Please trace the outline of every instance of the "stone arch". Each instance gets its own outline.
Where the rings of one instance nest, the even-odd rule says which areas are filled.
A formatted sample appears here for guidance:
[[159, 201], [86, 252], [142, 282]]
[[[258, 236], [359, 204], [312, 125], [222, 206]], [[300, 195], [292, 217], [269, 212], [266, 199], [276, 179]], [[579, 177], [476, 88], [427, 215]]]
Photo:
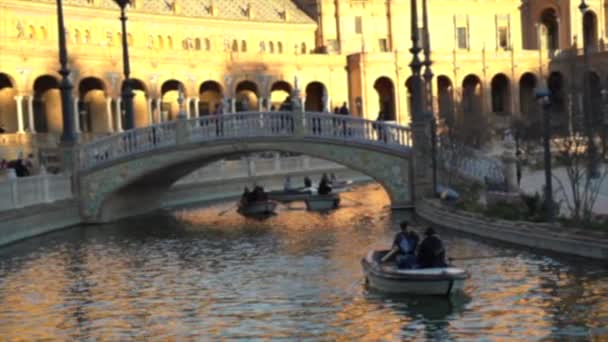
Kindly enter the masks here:
[[454, 123], [454, 98], [452, 80], [451, 82], [450, 78], [444, 75], [440, 75], [437, 77], [438, 105], [438, 114], [440, 119], [442, 119], [450, 128]]
[[6, 133], [12, 133], [18, 131], [17, 112], [16, 102], [14, 97], [17, 93], [17, 89], [15, 88], [14, 83], [10, 77], [10, 76], [4, 73], [0, 73], [0, 127], [4, 129]]
[[281, 104], [284, 103], [291, 94], [292, 90], [292, 86], [288, 82], [280, 80], [282, 81], [277, 81], [272, 84], [270, 91], [270, 101], [271, 107], [273, 107], [277, 110], [281, 108]]
[[105, 85], [101, 79], [94, 77], [86, 77], [79, 81], [78, 90], [78, 112], [81, 132], [90, 132], [95, 133], [110, 132], [111, 128], [109, 124], [109, 119], [107, 111], [106, 98], [106, 89]]
[[481, 147], [488, 137], [486, 118], [483, 112], [482, 100], [483, 98], [481, 81], [478, 76], [471, 74], [463, 78], [462, 87], [462, 98], [461, 103], [462, 111], [462, 115], [457, 122], [458, 130], [462, 135], [460, 138], [467, 144], [471, 145], [477, 148]]
[[[395, 100], [395, 89], [393, 81], [389, 77], [383, 76], [377, 79], [374, 83], [374, 89], [376, 90], [377, 98], [377, 102], [378, 107], [377, 111], [379, 120], [388, 121], [396, 121]], [[370, 113], [371, 116], [375, 113]]]
[[597, 127], [603, 124], [602, 102], [602, 98], [601, 91], [602, 89], [600, 76], [595, 71], [588, 71], [586, 79], [588, 83], [588, 86], [584, 92], [588, 94], [591, 117], [593, 124]]
[[199, 116], [204, 115], [208, 115], [217, 112], [217, 108], [221, 103], [223, 97], [223, 93], [221, 85], [215, 81], [205, 81], [200, 85], [199, 90]]
[[175, 79], [171, 79], [164, 82], [161, 87], [161, 108], [160, 112], [161, 116], [161, 122], [169, 120], [173, 120], [177, 118], [180, 110], [178, 100], [180, 88], [184, 92], [184, 88], [183, 83]]
[[583, 16], [583, 47], [587, 47], [591, 51], [596, 51], [598, 46], [598, 24], [597, 15], [591, 10], [587, 10]]
[[[547, 86], [550, 92], [551, 106], [550, 106], [552, 126], [554, 129], [554, 133], [561, 134], [565, 134], [568, 132], [569, 120], [566, 108], [565, 83], [563, 75], [559, 72], [552, 72], [547, 79]], [[600, 98], [598, 91], [598, 98]]]
[[257, 84], [254, 82], [249, 80], [245, 80], [238, 83], [235, 89], [235, 99], [236, 103], [235, 106], [236, 112], [249, 111], [254, 111], [258, 109], [259, 90]]
[[535, 90], [537, 86], [537, 81], [536, 77], [533, 73], [527, 72], [521, 76], [519, 83], [519, 88], [520, 110], [522, 118], [525, 122], [529, 123], [533, 122], [538, 121], [538, 105], [536, 101], [535, 94]]
[[316, 81], [309, 83], [306, 87], [305, 92], [306, 96], [305, 101], [305, 111], [314, 112], [322, 112], [327, 111], [329, 106], [328, 102], [328, 98], [327, 89], [323, 83]]
[[557, 13], [555, 9], [551, 7], [543, 9], [540, 15], [538, 22], [540, 23], [541, 27], [540, 37], [541, 41], [537, 46], [541, 46], [545, 49], [552, 51], [560, 48], [559, 29], [559, 18]]
[[412, 112], [413, 108], [412, 99], [413, 101], [412, 94], [412, 78], [411, 76], [406, 79], [405, 83], [406, 93], [406, 99], [407, 111], [409, 115], [410, 121], [413, 117]]
[[[148, 107], [148, 91], [146, 86], [144, 82], [139, 79], [131, 78], [131, 87], [134, 95], [133, 100], [134, 122], [136, 128], [149, 126], [153, 123], [152, 121], [151, 114]], [[124, 87], [124, 81], [123, 84]]]
[[470, 74], [463, 79], [462, 86], [462, 111], [464, 115], [475, 113], [482, 113], [482, 86], [480, 78], [474, 74]]
[[511, 87], [509, 78], [505, 74], [499, 73], [492, 78], [491, 83], [491, 89], [492, 111], [497, 114], [501, 114], [505, 115], [510, 114], [511, 110], [510, 108], [511, 100]]
[[59, 83], [56, 77], [49, 75], [38, 76], [33, 85], [34, 91], [34, 98], [33, 102], [35, 131], [41, 133], [61, 133], [63, 129], [62, 112], [62, 106], [60, 94]]
[[304, 154], [338, 163], [374, 178], [386, 191], [394, 208], [410, 208], [413, 204], [411, 178], [410, 149], [386, 150], [354, 144], [336, 144], [325, 140], [295, 139], [290, 141], [252, 140], [236, 137], [232, 140], [207, 144], [191, 144], [161, 153], [148, 153], [124, 159], [110, 166], [81, 173], [80, 182], [80, 192], [82, 201], [82, 212], [84, 220], [88, 222], [101, 222], [135, 215], [158, 208], [165, 191], [179, 179], [208, 164], [223, 158], [258, 152], [273, 151]]

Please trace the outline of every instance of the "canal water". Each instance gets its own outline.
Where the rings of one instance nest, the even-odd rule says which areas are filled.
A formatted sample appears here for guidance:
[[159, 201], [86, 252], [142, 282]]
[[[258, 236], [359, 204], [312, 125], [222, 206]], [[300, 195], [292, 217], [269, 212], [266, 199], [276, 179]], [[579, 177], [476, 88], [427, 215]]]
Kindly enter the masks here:
[[302, 205], [281, 206], [277, 215], [262, 221], [243, 218], [235, 212], [233, 204], [228, 202], [204, 208], [191, 208], [159, 213], [106, 225], [78, 227], [43, 236], [0, 249], [0, 335], [2, 340], [198, 340], [260, 340], [363, 341], [428, 340], [446, 341], [551, 340], [608, 340], [608, 269], [579, 260], [570, 260], [477, 240], [441, 231], [451, 257], [469, 259], [454, 262], [471, 272], [464, 293], [450, 298], [395, 296], [378, 294], [364, 287], [360, 260], [369, 248], [387, 247], [406, 213], [391, 213], [386, 193], [375, 183], [344, 194], [341, 208], [328, 214], [308, 213]]

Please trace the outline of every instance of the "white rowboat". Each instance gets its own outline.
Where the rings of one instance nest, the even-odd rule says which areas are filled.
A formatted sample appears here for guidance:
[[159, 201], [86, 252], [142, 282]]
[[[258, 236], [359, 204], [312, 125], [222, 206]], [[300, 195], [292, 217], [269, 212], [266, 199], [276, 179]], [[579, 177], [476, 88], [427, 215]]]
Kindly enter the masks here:
[[366, 283], [369, 287], [386, 293], [403, 294], [430, 295], [437, 295], [448, 296], [463, 289], [465, 280], [470, 276], [465, 270], [456, 267], [413, 269], [398, 269], [395, 264], [390, 262], [380, 263], [380, 259], [389, 251], [379, 251], [371, 250], [361, 261], [366, 279]]
[[334, 209], [338, 208], [340, 202], [340, 198], [338, 194], [328, 194], [326, 195], [311, 195], [305, 200], [307, 209], [311, 211], [325, 211]]

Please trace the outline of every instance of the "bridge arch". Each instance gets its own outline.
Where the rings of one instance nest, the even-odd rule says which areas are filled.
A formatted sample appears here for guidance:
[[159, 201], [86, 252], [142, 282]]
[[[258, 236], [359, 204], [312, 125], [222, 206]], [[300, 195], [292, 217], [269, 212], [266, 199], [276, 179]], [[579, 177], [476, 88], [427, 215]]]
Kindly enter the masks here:
[[[84, 220], [90, 222], [102, 222], [153, 210], [159, 207], [163, 194], [176, 181], [203, 166], [226, 157], [265, 151], [294, 152], [335, 162], [367, 175], [382, 185], [396, 208], [412, 207], [413, 203], [411, 172], [411, 155], [409, 129], [397, 125], [356, 118], [320, 113], [297, 113], [303, 120], [294, 120], [295, 115], [278, 112], [257, 113], [231, 114], [210, 118], [174, 121], [151, 127], [129, 131], [90, 143], [81, 152], [82, 168], [79, 175], [81, 214]], [[351, 128], [353, 136], [342, 136], [340, 131], [324, 130], [333, 126], [335, 122]], [[298, 123], [291, 132], [287, 126], [272, 125], [289, 120]], [[379, 139], [375, 134], [379, 125], [386, 134], [385, 139]], [[300, 122], [310, 123], [310, 126], [298, 127]], [[216, 120], [222, 120], [221, 126], [215, 126]], [[129, 153], [128, 149], [133, 149], [136, 153]], [[138, 151], [136, 144], [142, 144]]]

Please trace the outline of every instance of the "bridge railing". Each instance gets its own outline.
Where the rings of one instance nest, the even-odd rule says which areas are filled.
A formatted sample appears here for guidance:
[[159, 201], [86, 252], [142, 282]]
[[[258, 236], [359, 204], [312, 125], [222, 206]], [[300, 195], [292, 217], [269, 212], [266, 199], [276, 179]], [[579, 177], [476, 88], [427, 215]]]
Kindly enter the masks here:
[[80, 152], [80, 168], [84, 170], [104, 164], [117, 159], [165, 147], [187, 143], [240, 138], [263, 137], [312, 137], [357, 142], [393, 149], [400, 149], [411, 146], [410, 128], [384, 122], [380, 122], [349, 116], [320, 113], [278, 111], [276, 112], [246, 112], [202, 117], [186, 120], [171, 121], [143, 128], [139, 128], [96, 140], [83, 146]]
[[314, 113], [310, 112], [305, 114], [305, 135], [331, 139], [355, 141], [361, 141], [394, 148], [401, 148], [411, 146], [411, 137], [409, 127], [405, 127], [395, 124], [378, 121], [374, 121], [357, 117], [324, 113]]
[[483, 155], [482, 152], [466, 146], [458, 144], [443, 142], [438, 149], [438, 160], [440, 164], [449, 171], [454, 172], [463, 177], [483, 183], [489, 182], [496, 184], [503, 184], [505, 179], [502, 162], [494, 158]]
[[227, 139], [231, 139], [241, 137], [258, 137], [281, 136], [290, 136], [294, 134], [294, 117], [292, 112], [280, 111], [278, 112], [246, 112], [231, 114], [225, 114], [213, 116], [206, 116], [188, 120], [187, 123], [191, 142], [196, 142]]
[[81, 169], [86, 169], [123, 157], [164, 147], [176, 145], [177, 141], [176, 126], [176, 121], [170, 121], [151, 126], [129, 130], [117, 135], [108, 136], [84, 145], [80, 152], [80, 165]]

